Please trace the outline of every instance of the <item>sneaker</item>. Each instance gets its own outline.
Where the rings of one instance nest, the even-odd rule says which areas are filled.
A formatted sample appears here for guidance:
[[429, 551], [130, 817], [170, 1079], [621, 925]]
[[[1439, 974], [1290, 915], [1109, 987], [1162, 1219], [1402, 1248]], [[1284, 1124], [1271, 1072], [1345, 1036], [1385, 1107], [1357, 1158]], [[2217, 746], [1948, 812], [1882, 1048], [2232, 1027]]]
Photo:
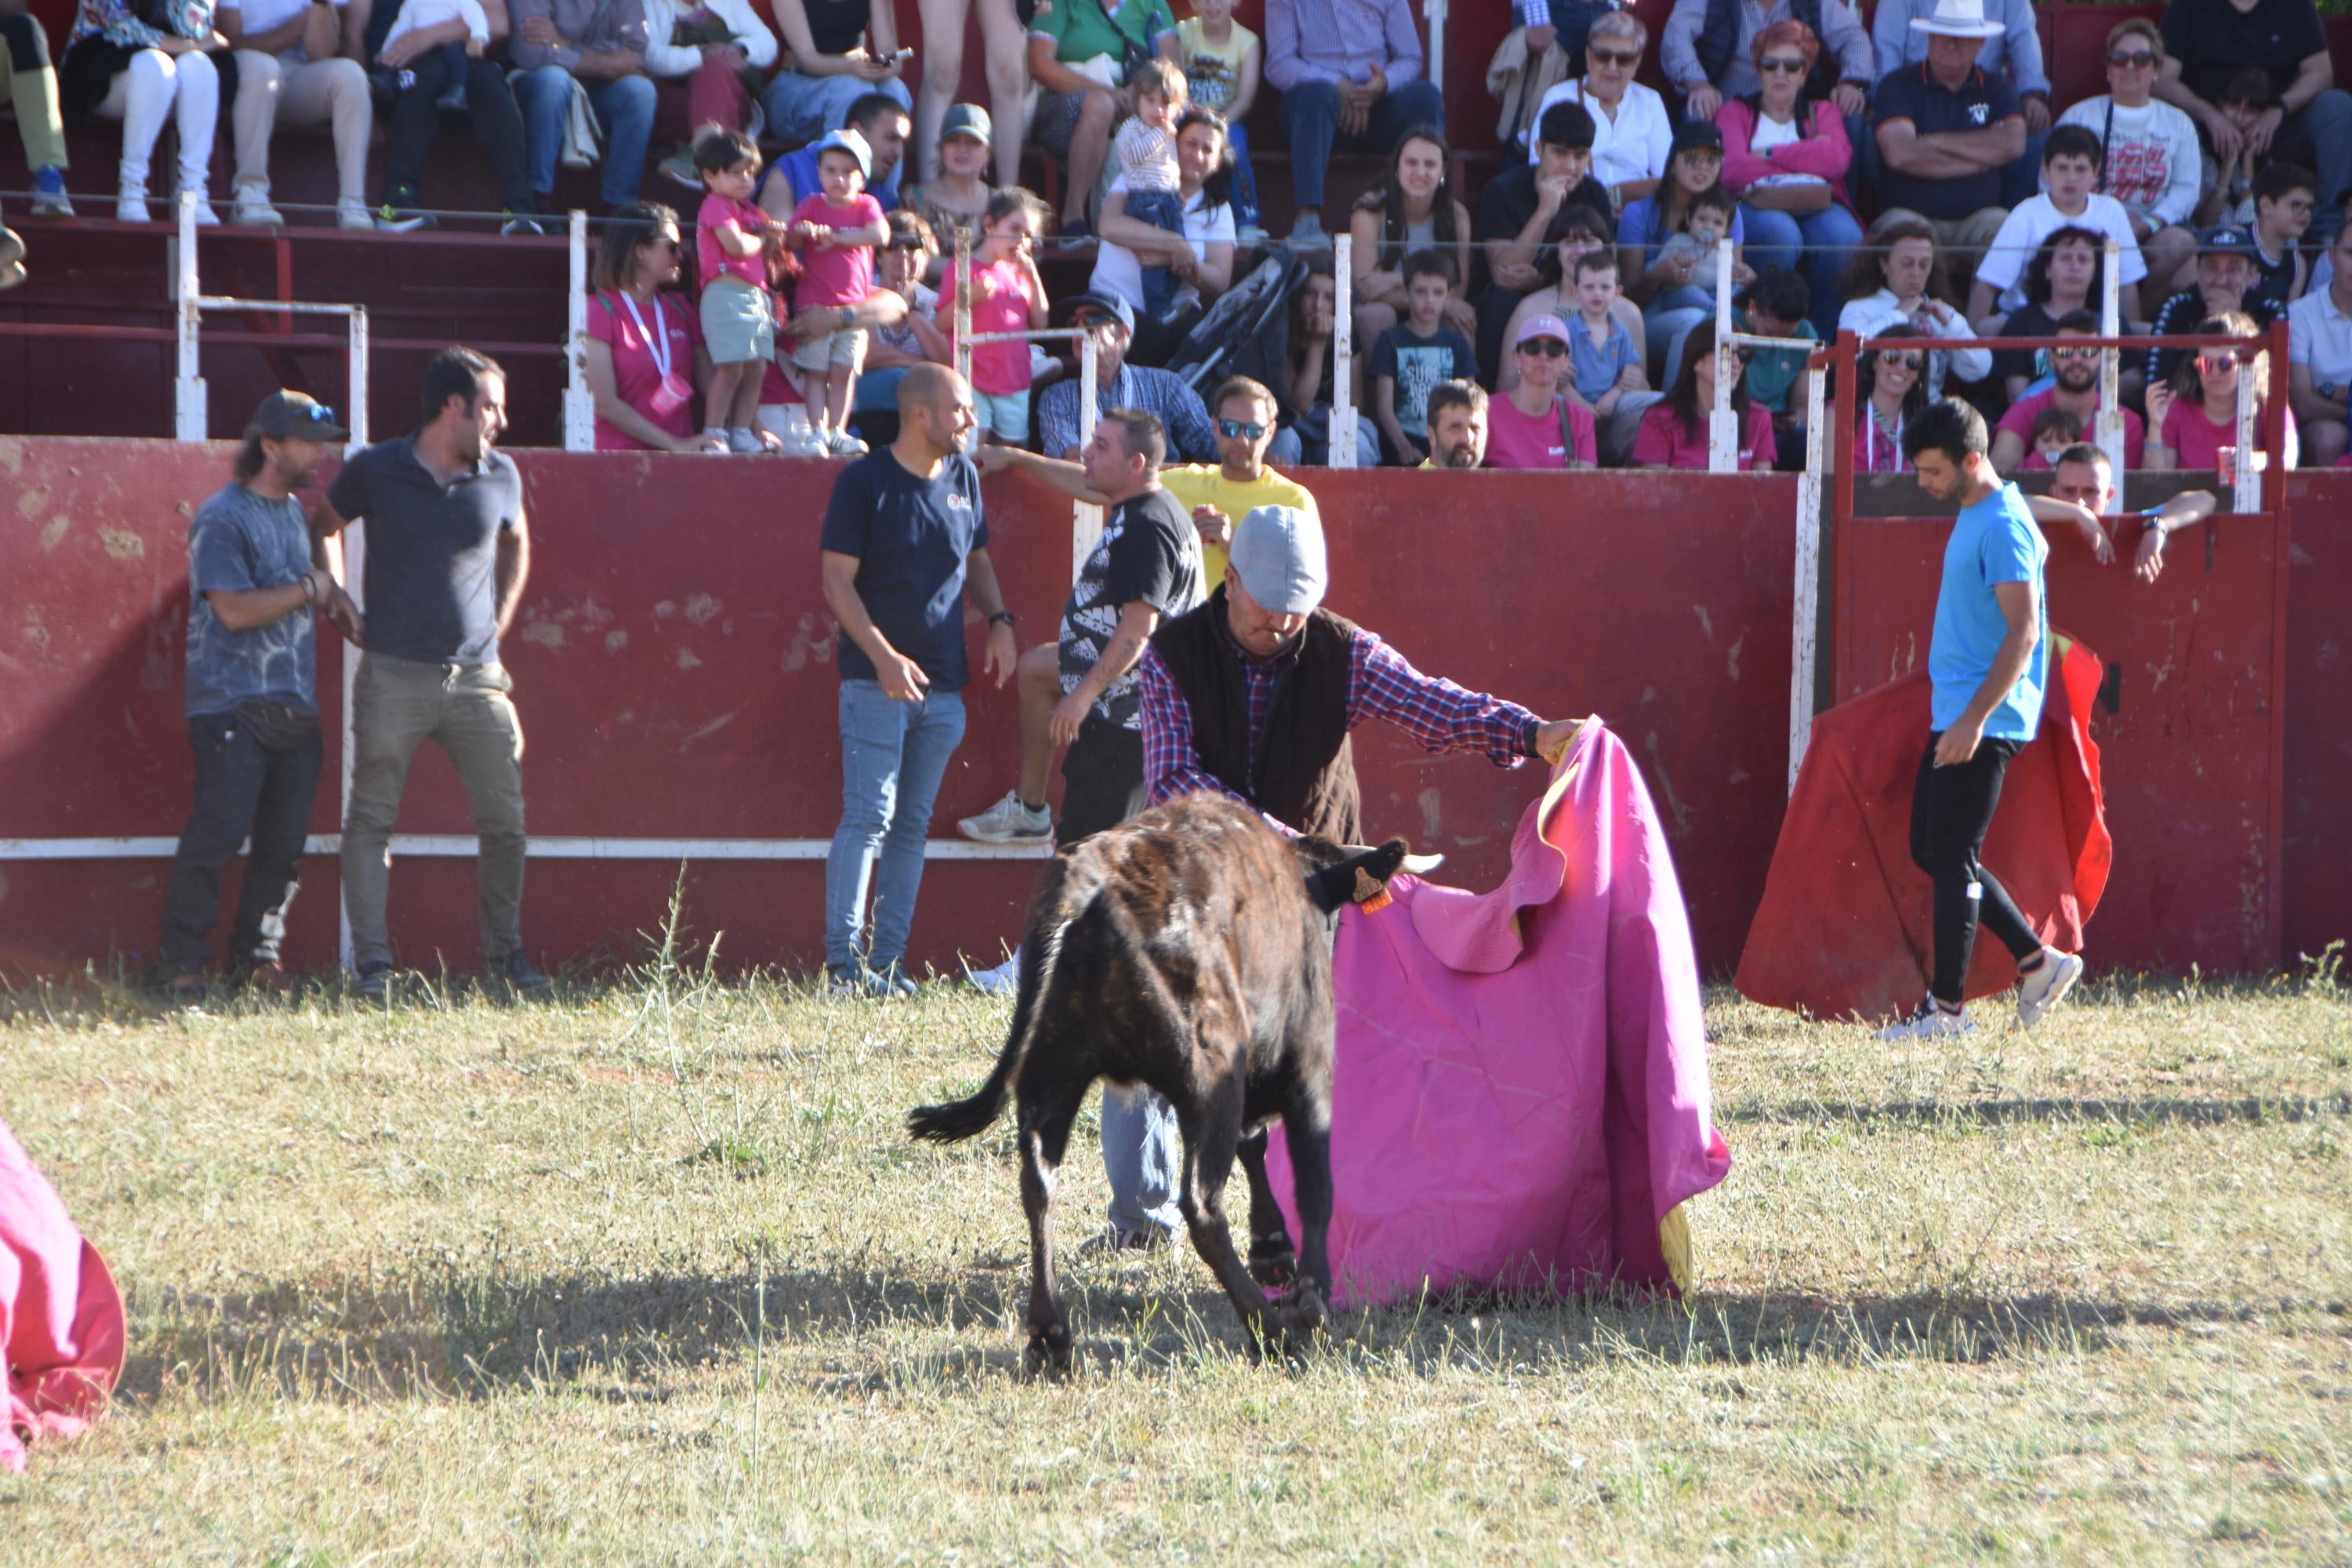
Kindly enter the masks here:
[[377, 209], [374, 221], [376, 229], [385, 232], [404, 233], [435, 226], [435, 219], [418, 207], [419, 195], [415, 190], [396, 188], [388, 193], [384, 204]]
[[887, 999], [895, 994], [888, 982], [861, 964], [854, 968], [828, 968], [825, 989], [835, 998], [868, 1000]]
[[541, 215], [507, 209], [502, 214], [500, 234], [504, 236], [544, 237], [548, 234], [547, 219]]
[[958, 821], [958, 829], [964, 837], [980, 842], [995, 844], [1044, 842], [1052, 838], [1053, 826], [1049, 808], [1033, 810], [1024, 804], [1016, 789], [983, 813]]
[[1270, 237], [1266, 230], [1259, 224], [1251, 223], [1239, 226], [1236, 236], [1236, 245], [1243, 248], [1263, 247], [1266, 245]]
[[152, 221], [149, 205], [142, 195], [123, 195], [118, 200], [116, 217], [118, 222], [144, 225]]
[[866, 455], [869, 451], [868, 445], [845, 429], [826, 432], [821, 438], [829, 456], [836, 458], [856, 458]]
[[[283, 215], [270, 204], [266, 194], [258, 187], [242, 187], [236, 193], [230, 222], [240, 226], [280, 227], [286, 223]], [[204, 222], [200, 211], [198, 222]]]
[[920, 986], [898, 962], [891, 962], [873, 968], [870, 972], [871, 977], [883, 987], [887, 995], [902, 999], [910, 999], [920, 995]]
[[739, 455], [758, 455], [766, 450], [765, 447], [753, 431], [743, 427], [735, 427], [728, 430], [727, 434], [730, 452]]
[[2082, 957], [2045, 946], [2042, 950], [2042, 963], [2036, 970], [2021, 977], [2016, 1005], [2019, 1028], [2031, 1029], [2070, 992], [2084, 970]]
[[36, 216], [71, 217], [74, 212], [65, 186], [61, 169], [56, 166], [46, 166], [34, 172], [31, 182], [31, 209]]
[[697, 191], [703, 190], [703, 181], [693, 161], [692, 148], [686, 147], [661, 160], [657, 166], [659, 173], [672, 182]]
[[[194, 206], [194, 221], [197, 227], [218, 226], [222, 220], [207, 197], [200, 195]], [[179, 209], [175, 199], [173, 209], [173, 216], [176, 219]]]
[[375, 227], [375, 218], [363, 201], [357, 198], [345, 198], [339, 201], [337, 207], [337, 221], [340, 228], [348, 231], [373, 231]]
[[491, 960], [485, 966], [485, 976], [511, 987], [516, 992], [529, 995], [544, 994], [551, 991], [553, 983], [550, 977], [536, 969], [522, 952], [517, 951]]
[[1913, 1014], [1882, 1029], [1875, 1037], [1879, 1041], [1891, 1043], [1907, 1040], [1960, 1037], [1976, 1032], [1974, 1025], [1967, 1020], [1964, 1015], [1946, 1012], [1931, 998], [1925, 999]]
[[1331, 241], [1320, 224], [1318, 215], [1308, 213], [1298, 217], [1285, 243], [1287, 248], [1296, 251], [1318, 251], [1331, 248]]
[[1152, 1254], [1167, 1248], [1174, 1240], [1173, 1233], [1151, 1225], [1133, 1229], [1112, 1221], [1077, 1247], [1077, 1257], [1097, 1258], [1128, 1253]]
[[778, 454], [785, 457], [809, 458], [825, 458], [832, 455], [826, 441], [814, 431], [804, 429], [793, 429], [783, 432], [779, 437]]
[[1020, 955], [1017, 950], [1013, 956], [994, 968], [980, 971], [967, 970], [967, 982], [976, 989], [987, 994], [1009, 994], [1017, 991]]
[[373, 963], [362, 967], [353, 977], [351, 987], [352, 994], [361, 1002], [377, 1005], [389, 1005], [392, 967], [387, 963]]

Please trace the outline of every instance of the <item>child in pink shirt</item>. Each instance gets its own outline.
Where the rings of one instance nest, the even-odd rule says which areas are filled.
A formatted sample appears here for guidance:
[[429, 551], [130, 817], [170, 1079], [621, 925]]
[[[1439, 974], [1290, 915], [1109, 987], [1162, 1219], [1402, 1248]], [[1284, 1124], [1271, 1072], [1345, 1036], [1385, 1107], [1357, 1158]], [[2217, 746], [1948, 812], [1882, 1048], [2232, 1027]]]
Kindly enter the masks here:
[[702, 288], [699, 309], [703, 337], [714, 367], [706, 396], [706, 434], [722, 438], [731, 452], [749, 454], [778, 448], [778, 438], [758, 427], [757, 414], [762, 366], [774, 359], [779, 319], [768, 284], [768, 255], [773, 222], [751, 198], [760, 166], [759, 150], [743, 133], [713, 127], [697, 140], [692, 156], [708, 191], [697, 218], [697, 255]]
[[835, 457], [856, 457], [868, 450], [849, 430], [856, 381], [863, 356], [866, 334], [855, 326], [855, 310], [872, 292], [875, 248], [888, 240], [887, 219], [878, 202], [863, 189], [870, 173], [870, 153], [863, 136], [854, 129], [833, 131], [816, 145], [816, 160], [823, 189], [803, 199], [794, 210], [789, 233], [801, 257], [802, 274], [795, 300], [801, 311], [838, 310], [839, 324], [796, 345], [792, 352], [793, 363], [809, 375], [804, 387], [815, 437]]
[[[1031, 251], [1043, 205], [1027, 191], [1015, 187], [997, 191], [987, 207], [981, 243], [972, 253], [972, 334], [1043, 330], [1049, 315], [1045, 292]], [[1029, 438], [1029, 390], [1034, 377], [1026, 342], [976, 343], [972, 348], [971, 376], [978, 428], [1003, 445], [1024, 446]], [[958, 280], [950, 265], [938, 304], [937, 318], [947, 325], [951, 350]]]

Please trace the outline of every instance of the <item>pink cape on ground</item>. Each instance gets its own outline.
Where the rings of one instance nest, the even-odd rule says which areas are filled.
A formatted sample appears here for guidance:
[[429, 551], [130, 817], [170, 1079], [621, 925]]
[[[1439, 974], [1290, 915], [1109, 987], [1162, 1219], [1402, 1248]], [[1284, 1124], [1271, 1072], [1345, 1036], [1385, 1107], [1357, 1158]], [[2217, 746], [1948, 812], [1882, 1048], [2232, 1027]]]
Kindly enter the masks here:
[[127, 1325], [121, 1299], [102, 1258], [69, 1219], [60, 1198], [4, 1122], [0, 1124], [0, 1352], [5, 1352], [9, 1419], [0, 1430], [0, 1468], [21, 1472], [26, 1463], [26, 1443], [79, 1435], [99, 1416], [123, 1365]]
[[[1517, 830], [1507, 883], [1484, 896], [1400, 876], [1389, 908], [1344, 912], [1335, 952], [1337, 1049], [1331, 1144], [1336, 1201], [1330, 1240], [1337, 1306], [1380, 1305], [1452, 1289], [1573, 1292], [1616, 1283], [1676, 1289], [1685, 1281], [1688, 1236], [1676, 1206], [1724, 1179], [1731, 1158], [1713, 1123], [1698, 975], [1677, 879], [1651, 799], [1623, 744], [1596, 721], [1587, 724]], [[1295, 1239], [1299, 1233], [1286, 1142], [1270, 1140], [1269, 1175]]]

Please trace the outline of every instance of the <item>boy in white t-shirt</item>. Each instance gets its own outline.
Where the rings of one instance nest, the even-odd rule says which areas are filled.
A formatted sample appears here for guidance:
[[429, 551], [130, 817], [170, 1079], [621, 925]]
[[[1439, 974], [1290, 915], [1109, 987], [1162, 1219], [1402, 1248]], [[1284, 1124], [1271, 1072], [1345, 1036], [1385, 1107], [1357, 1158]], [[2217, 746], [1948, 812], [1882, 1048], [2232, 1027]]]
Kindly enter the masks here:
[[2126, 322], [2140, 320], [2137, 284], [2147, 272], [2129, 214], [2116, 198], [2095, 194], [2104, 155], [2097, 135], [2081, 125], [2059, 125], [2051, 132], [2042, 157], [2043, 191], [2012, 208], [1977, 268], [1967, 313], [1980, 333], [1993, 330], [2001, 315], [2022, 308], [2027, 301], [2021, 283], [2027, 266], [2049, 234], [2072, 224], [2116, 237], [2120, 247], [2121, 316]]

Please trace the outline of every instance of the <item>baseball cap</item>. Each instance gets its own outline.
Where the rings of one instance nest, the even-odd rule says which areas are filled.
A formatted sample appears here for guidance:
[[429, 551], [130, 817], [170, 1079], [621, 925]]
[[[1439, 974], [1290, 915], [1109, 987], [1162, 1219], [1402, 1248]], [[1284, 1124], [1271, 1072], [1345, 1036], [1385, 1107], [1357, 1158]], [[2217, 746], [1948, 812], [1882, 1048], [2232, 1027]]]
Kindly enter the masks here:
[[992, 121], [987, 110], [976, 104], [958, 103], [950, 107], [944, 115], [939, 135], [940, 142], [958, 135], [970, 136], [985, 144], [992, 144]]
[[1228, 547], [1228, 560], [1251, 598], [1274, 614], [1304, 614], [1318, 606], [1328, 588], [1328, 563], [1325, 540], [1318, 520], [1298, 508], [1270, 504], [1251, 510], [1236, 527]]
[[1672, 153], [1678, 153], [1688, 150], [1702, 149], [1722, 153], [1725, 145], [1722, 131], [1711, 121], [1685, 120], [1675, 127], [1672, 142]]
[[2259, 263], [2258, 251], [2252, 237], [2245, 229], [2231, 226], [2220, 226], [2203, 230], [2199, 238], [2198, 254], [2201, 256], [2217, 254], [2240, 256]]
[[1573, 343], [1569, 330], [1561, 319], [1556, 315], [1543, 314], [1530, 319], [1523, 325], [1515, 340], [1515, 347], [1540, 339], [1550, 338], [1564, 343]]
[[1134, 329], [1133, 309], [1123, 297], [1103, 289], [1091, 288], [1079, 293], [1066, 297], [1054, 306], [1053, 316], [1063, 326], [1073, 324], [1080, 310], [1090, 310], [1115, 317], [1131, 336]]
[[336, 423], [334, 411], [306, 394], [289, 389], [275, 392], [259, 404], [247, 426], [247, 436], [274, 439], [295, 437], [321, 443], [347, 439], [350, 432]]
[[871, 153], [865, 137], [856, 130], [845, 127], [829, 132], [810, 149], [813, 157], [820, 158], [824, 152], [834, 149], [843, 150], [852, 154], [856, 162], [862, 176], [871, 178]]

